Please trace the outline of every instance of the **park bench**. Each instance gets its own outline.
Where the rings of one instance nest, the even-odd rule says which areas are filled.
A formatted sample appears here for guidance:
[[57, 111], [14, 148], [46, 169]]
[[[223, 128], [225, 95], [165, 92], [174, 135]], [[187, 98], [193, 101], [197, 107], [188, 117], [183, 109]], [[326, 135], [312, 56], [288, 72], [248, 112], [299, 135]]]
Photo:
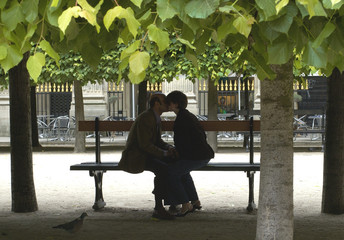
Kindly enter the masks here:
[[[214, 162], [210, 161], [207, 166], [195, 171], [241, 171], [246, 172], [249, 180], [249, 196], [247, 210], [249, 212], [253, 211], [256, 207], [254, 200], [254, 175], [256, 171], [260, 171], [260, 163], [254, 163], [254, 154], [253, 135], [254, 131], [260, 131], [260, 121], [257, 121], [252, 118], [249, 120], [239, 121], [235, 120], [219, 121], [200, 121], [205, 131], [233, 131], [249, 133], [249, 161], [244, 163], [240, 162]], [[84, 162], [79, 164], [71, 165], [69, 170], [84, 170], [89, 171], [89, 175], [94, 177], [95, 183], [95, 202], [92, 208], [96, 210], [103, 208], [106, 204], [104, 201], [102, 189], [102, 182], [103, 174], [107, 171], [114, 171], [121, 170], [118, 166], [118, 162], [101, 162], [100, 132], [104, 131], [129, 131], [134, 121], [100, 121], [97, 117], [94, 121], [79, 121], [79, 131], [94, 132], [95, 138], [95, 162]], [[162, 121], [161, 123], [162, 131], [173, 131], [173, 127], [174, 121]]]

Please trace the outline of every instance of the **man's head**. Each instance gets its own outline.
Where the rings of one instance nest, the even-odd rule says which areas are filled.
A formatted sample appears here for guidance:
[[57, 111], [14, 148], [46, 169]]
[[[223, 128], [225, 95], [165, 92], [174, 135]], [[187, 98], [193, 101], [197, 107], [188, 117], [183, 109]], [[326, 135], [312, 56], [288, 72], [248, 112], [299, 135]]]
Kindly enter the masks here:
[[166, 100], [166, 96], [164, 94], [160, 93], [154, 93], [156, 94], [152, 94], [149, 102], [150, 108], [154, 109], [157, 113], [161, 114], [168, 111], [168, 106]]

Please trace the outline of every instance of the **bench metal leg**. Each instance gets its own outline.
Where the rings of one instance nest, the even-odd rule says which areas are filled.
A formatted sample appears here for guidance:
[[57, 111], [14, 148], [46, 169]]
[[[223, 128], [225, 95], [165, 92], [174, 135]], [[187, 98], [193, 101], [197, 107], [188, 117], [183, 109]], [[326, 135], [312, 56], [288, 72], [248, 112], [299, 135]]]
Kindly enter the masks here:
[[95, 181], [95, 202], [92, 208], [95, 210], [98, 210], [105, 207], [106, 204], [103, 198], [102, 188], [102, 184], [103, 172], [106, 172], [104, 171], [90, 171], [90, 176], [93, 176]]
[[249, 179], [249, 197], [247, 211], [250, 213], [255, 210], [256, 210], [256, 204], [254, 202], [254, 176], [255, 172], [253, 171], [249, 171], [247, 172], [247, 176]]

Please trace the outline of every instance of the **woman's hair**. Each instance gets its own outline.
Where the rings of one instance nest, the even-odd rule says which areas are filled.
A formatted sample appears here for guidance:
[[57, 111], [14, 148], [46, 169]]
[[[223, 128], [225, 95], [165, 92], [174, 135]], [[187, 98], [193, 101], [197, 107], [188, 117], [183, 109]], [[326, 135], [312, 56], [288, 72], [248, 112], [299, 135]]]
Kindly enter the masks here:
[[179, 109], [185, 109], [187, 106], [188, 102], [187, 97], [183, 92], [179, 91], [173, 91], [167, 95], [167, 102], [168, 104], [172, 102], [172, 103], [177, 104]]

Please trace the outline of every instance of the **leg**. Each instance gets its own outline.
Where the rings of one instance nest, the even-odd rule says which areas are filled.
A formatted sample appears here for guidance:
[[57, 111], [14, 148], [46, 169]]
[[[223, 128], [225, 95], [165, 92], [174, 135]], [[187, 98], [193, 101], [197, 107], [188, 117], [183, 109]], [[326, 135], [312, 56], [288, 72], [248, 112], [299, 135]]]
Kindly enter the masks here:
[[171, 199], [173, 199], [171, 203], [175, 205], [180, 204], [186, 203], [190, 201], [194, 201], [198, 200], [197, 192], [192, 178], [190, 174], [191, 171], [202, 167], [206, 165], [210, 160], [197, 161], [184, 159], [178, 161], [171, 164], [169, 168], [169, 184], [171, 184], [171, 195], [172, 193]]
[[167, 181], [166, 183], [167, 169], [167, 164], [161, 160], [153, 158], [146, 160], [145, 170], [151, 171], [155, 174], [154, 183], [154, 188], [152, 192], [155, 196], [156, 202], [159, 206], [162, 205], [161, 201], [166, 197]]
[[190, 201], [194, 201], [198, 200], [198, 195], [195, 187], [194, 182], [190, 173], [186, 173], [188, 174], [183, 175], [181, 179], [182, 183]]
[[90, 171], [90, 176], [93, 176], [95, 181], [95, 202], [92, 208], [95, 210], [98, 210], [105, 207], [106, 203], [104, 202], [102, 190], [102, 182], [103, 172], [106, 172], [104, 171]]
[[256, 204], [254, 202], [254, 171], [249, 171], [247, 172], [247, 176], [249, 179], [249, 198], [247, 210], [249, 213], [256, 209]]
[[147, 159], [146, 162], [145, 170], [149, 170], [155, 174], [154, 183], [154, 188], [153, 193], [155, 197], [155, 203], [154, 212], [152, 216], [153, 220], [154, 219], [173, 220], [175, 217], [166, 211], [162, 203], [162, 201], [164, 198], [166, 203], [167, 193], [167, 164], [164, 162], [158, 159]]

